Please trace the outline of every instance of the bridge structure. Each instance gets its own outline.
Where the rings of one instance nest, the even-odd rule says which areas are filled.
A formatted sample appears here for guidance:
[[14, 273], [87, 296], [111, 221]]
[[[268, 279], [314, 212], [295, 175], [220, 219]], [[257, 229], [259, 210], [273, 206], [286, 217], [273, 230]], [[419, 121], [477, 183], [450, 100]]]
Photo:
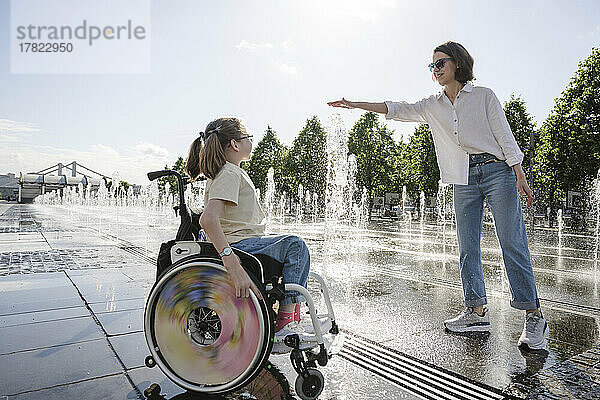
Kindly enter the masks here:
[[31, 203], [35, 197], [42, 195], [50, 191], [56, 191], [71, 186], [79, 186], [80, 183], [85, 187], [89, 186], [91, 191], [97, 191], [100, 185], [108, 185], [112, 178], [92, 170], [74, 161], [68, 164], [59, 163], [34, 173], [20, 173], [18, 199], [19, 203]]

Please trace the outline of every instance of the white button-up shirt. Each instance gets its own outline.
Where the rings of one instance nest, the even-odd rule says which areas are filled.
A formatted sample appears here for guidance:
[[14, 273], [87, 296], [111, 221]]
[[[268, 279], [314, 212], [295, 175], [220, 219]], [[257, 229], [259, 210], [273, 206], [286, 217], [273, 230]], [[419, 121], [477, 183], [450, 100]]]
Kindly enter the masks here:
[[506, 162], [510, 166], [521, 163], [524, 156], [517, 144], [499, 100], [491, 89], [472, 85], [468, 82], [459, 92], [453, 104], [443, 91], [414, 103], [385, 101], [388, 111], [385, 118], [406, 122], [418, 122], [428, 124], [432, 132], [442, 183], [468, 185], [469, 165], [469, 154], [474, 154], [487, 152]]

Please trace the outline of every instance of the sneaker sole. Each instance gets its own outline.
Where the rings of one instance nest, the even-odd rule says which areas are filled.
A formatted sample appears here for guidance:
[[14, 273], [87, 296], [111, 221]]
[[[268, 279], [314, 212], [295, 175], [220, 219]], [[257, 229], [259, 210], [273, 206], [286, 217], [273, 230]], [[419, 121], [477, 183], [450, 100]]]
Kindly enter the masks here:
[[466, 332], [488, 332], [490, 329], [490, 323], [485, 323], [471, 326], [459, 327], [449, 327], [445, 322], [444, 324], [445, 327], [448, 331], [453, 332], [463, 333]]
[[543, 340], [539, 343], [535, 344], [522, 343], [518, 343], [518, 348], [524, 351], [546, 350], [546, 336], [547, 336], [549, 332], [549, 328], [547, 324], [544, 330]]

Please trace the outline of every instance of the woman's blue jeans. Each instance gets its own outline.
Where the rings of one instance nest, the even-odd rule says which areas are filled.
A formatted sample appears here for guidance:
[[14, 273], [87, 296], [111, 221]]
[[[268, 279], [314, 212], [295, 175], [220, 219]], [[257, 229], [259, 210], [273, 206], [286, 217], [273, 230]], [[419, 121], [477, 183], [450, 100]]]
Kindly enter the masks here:
[[[306, 287], [310, 266], [310, 256], [308, 248], [305, 243], [300, 237], [293, 235], [281, 235], [277, 236], [265, 236], [245, 239], [230, 245], [233, 247], [251, 254], [262, 254], [270, 257], [283, 264], [283, 283], [294, 283]], [[294, 291], [286, 291], [284, 300], [280, 303], [285, 304], [300, 303], [305, 301], [304, 297], [298, 292]]]
[[465, 306], [472, 307], [487, 304], [481, 257], [481, 235], [483, 219], [483, 208], [484, 198], [487, 198], [494, 220], [497, 235], [501, 249], [512, 298], [509, 304], [514, 308], [524, 310], [539, 308], [539, 303], [520, 201], [516, 186], [516, 177], [513, 169], [503, 161], [491, 162], [483, 165], [479, 164], [495, 157], [487, 153], [470, 155], [470, 161], [468, 185], [454, 185], [454, 206], [456, 217], [461, 276]]

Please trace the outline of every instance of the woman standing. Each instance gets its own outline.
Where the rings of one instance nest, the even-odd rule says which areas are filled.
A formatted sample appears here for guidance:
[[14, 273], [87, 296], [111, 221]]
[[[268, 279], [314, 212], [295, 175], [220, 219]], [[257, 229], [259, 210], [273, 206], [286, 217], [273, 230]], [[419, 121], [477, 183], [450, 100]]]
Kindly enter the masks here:
[[439, 93], [414, 103], [386, 101], [382, 103], [351, 102], [344, 99], [328, 103], [332, 107], [355, 108], [385, 114], [387, 119], [428, 124], [432, 132], [442, 182], [453, 184], [461, 276], [464, 298], [465, 310], [457, 317], [444, 321], [445, 328], [452, 332], [489, 331], [490, 326], [482, 267], [480, 241], [483, 218], [483, 202], [486, 197], [492, 211], [512, 294], [510, 306], [525, 311], [525, 325], [517, 345], [524, 350], [545, 348], [548, 326], [541, 312], [535, 283], [522, 211], [518, 192], [528, 197], [528, 207], [534, 199], [521, 165], [523, 155], [516, 142], [499, 101], [492, 90], [469, 83], [473, 78], [473, 59], [463, 46], [455, 42], [447, 42], [435, 48], [432, 62], [429, 66], [439, 84], [445, 88]]

